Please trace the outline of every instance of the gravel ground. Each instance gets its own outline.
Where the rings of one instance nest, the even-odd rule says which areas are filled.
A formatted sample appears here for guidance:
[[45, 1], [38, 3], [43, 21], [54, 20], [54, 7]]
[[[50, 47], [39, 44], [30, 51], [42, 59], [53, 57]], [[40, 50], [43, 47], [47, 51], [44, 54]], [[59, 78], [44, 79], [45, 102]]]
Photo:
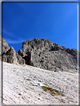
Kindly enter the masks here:
[[[38, 68], [27, 65], [22, 65], [16, 64], [18, 65], [12, 64], [8, 64], [10, 63], [3, 62], [3, 103], [6, 104], [40, 104], [69, 104], [78, 104], [78, 73], [72, 73], [65, 71], [67, 72], [54, 72]], [[65, 96], [57, 95], [53, 95], [53, 96], [50, 94], [50, 90], [44, 91], [42, 88], [42, 86], [49, 87], [57, 90], [63, 93], [64, 95]]]

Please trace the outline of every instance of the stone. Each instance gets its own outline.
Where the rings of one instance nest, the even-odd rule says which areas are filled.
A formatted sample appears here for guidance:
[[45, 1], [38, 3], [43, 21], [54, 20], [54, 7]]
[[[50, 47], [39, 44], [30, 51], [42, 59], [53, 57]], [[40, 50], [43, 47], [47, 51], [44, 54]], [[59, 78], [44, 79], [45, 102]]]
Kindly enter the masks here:
[[[13, 47], [9, 47], [6, 41], [4, 40], [3, 39], [4, 43], [5, 44], [3, 44], [5, 48], [5, 49], [2, 54], [3, 54], [3, 61], [11, 63], [20, 64], [25, 64], [30, 65], [36, 67], [37, 67], [48, 70], [53, 71], [61, 71], [72, 70], [76, 70], [77, 72], [77, 52], [79, 52], [75, 49], [72, 49], [66, 48], [63, 46], [61, 46], [46, 39], [39, 39], [35, 38], [31, 41], [29, 40], [27, 41], [22, 43], [22, 47], [23, 51], [21, 50], [18, 51], [18, 55], [15, 51]], [[79, 54], [80, 56], [80, 51]]]
[[31, 52], [29, 52], [28, 51], [27, 56], [24, 57], [25, 63], [29, 65], [34, 66], [33, 62], [31, 60]]
[[0, 60], [2, 60], [1, 56], [2, 58], [2, 54], [5, 54], [9, 49], [8, 43], [4, 40], [4, 39], [0, 34]]
[[25, 66], [25, 61], [20, 55], [16, 54], [17, 62], [19, 64], [24, 64]]
[[[28, 55], [27, 58], [29, 58], [29, 60], [25, 59], [27, 60], [26, 64], [28, 64], [31, 57], [31, 62], [33, 63], [35, 67], [39, 67], [44, 69], [56, 71], [60, 70], [62, 71], [72, 69], [76, 69], [77, 65], [77, 50], [75, 49], [71, 49], [67, 48], [67, 50], [63, 45], [62, 47], [59, 45], [49, 41], [50, 40], [43, 39], [39, 39], [35, 38], [31, 41], [29, 40], [25, 42], [24, 41], [22, 46], [23, 50], [23, 53], [27, 55]], [[30, 53], [30, 58], [29, 56], [28, 53]]]
[[9, 48], [8, 44], [4, 39], [4, 37], [3, 39], [1, 35], [0, 37], [0, 47], [2, 47], [2, 52], [5, 53], [9, 50]]
[[11, 48], [4, 54], [3, 52], [3, 61], [10, 63], [17, 64], [25, 64], [25, 61], [21, 56], [16, 53], [13, 47], [9, 47]]
[[21, 49], [18, 51], [18, 54], [21, 56], [23, 56], [23, 53]]
[[13, 63], [16, 64], [17, 62], [16, 53], [13, 47], [9, 47], [11, 48], [4, 54], [3, 55], [3, 61], [5, 61], [9, 63]]
[[9, 47], [8, 44], [4, 39], [4, 37], [3, 39], [1, 35], [0, 38], [0, 51], [2, 46], [2, 51], [0, 53], [1, 56], [0, 57], [1, 58], [2, 55], [2, 60], [5, 62], [16, 64], [25, 64], [25, 60], [21, 57], [23, 55], [21, 54], [22, 52], [20, 49], [19, 54], [16, 53], [13, 47]]

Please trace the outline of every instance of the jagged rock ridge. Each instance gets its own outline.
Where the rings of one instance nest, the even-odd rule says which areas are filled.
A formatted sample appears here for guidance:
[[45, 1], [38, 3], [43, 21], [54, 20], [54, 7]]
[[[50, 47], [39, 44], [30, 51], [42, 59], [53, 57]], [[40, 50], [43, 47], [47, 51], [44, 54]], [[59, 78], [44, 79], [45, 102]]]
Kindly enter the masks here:
[[76, 71], [77, 69], [77, 50], [75, 49], [71, 49], [67, 48], [67, 49], [63, 46], [61, 46], [50, 41], [45, 39], [39, 39], [35, 38], [31, 41], [29, 40], [27, 41], [22, 43], [22, 47], [23, 51], [19, 50], [18, 53], [18, 55], [15, 51], [14, 48], [11, 47], [4, 51], [3, 49], [3, 61], [5, 61], [11, 63], [26, 64], [31, 65], [37, 67], [38, 67], [49, 70], [54, 71], [59, 71], [59, 70], [63, 71], [71, 69]]
[[45, 69], [56, 71], [60, 70], [64, 70], [75, 69], [76, 71], [77, 67], [77, 50], [75, 49], [68, 49], [70, 48], [66, 49], [63, 45], [61, 48], [61, 46], [50, 41], [45, 39], [40, 39], [34, 38], [34, 40], [30, 41], [29, 40], [25, 42], [23, 42], [23, 47], [22, 45], [23, 50], [23, 54], [26, 54], [26, 56], [29, 52], [31, 55], [31, 62], [32, 62], [34, 66], [39, 67]]
[[[0, 47], [1, 47], [1, 44], [2, 44], [2, 56], [3, 58], [2, 59], [4, 62], [8, 62], [8, 63], [14, 63], [14, 64], [17, 64], [18, 63], [18, 64], [25, 64], [25, 60], [19, 54], [16, 53], [13, 47], [9, 47], [7, 42], [4, 40], [4, 38], [2, 38], [2, 36], [0, 36]], [[2, 40], [2, 43], [1, 43], [1, 40]], [[3, 43], [3, 44], [2, 43]], [[0, 49], [1, 49], [1, 48]]]

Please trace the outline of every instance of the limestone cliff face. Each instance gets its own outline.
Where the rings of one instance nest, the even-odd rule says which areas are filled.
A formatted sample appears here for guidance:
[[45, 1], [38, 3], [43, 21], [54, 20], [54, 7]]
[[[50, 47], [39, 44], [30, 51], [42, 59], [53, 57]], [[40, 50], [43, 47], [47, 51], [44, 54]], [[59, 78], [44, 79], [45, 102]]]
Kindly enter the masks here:
[[9, 47], [11, 48], [5, 53], [3, 53], [3, 61], [10, 63], [19, 64], [25, 64], [25, 60], [24, 59], [23, 60], [21, 56], [16, 53], [13, 47]]
[[22, 46], [23, 50], [23, 54], [25, 54], [24, 56], [28, 54], [29, 52], [31, 55], [30, 61], [33, 63], [34, 66], [49, 70], [56, 71], [61, 70], [65, 71], [64, 70], [74, 69], [72, 70], [77, 70], [77, 50], [75, 49], [71, 49], [67, 48], [67, 50], [63, 45], [61, 48], [61, 46], [50, 41], [45, 39], [39, 39], [35, 38], [31, 41], [29, 41], [29, 40], [25, 42], [24, 41]]
[[22, 47], [23, 51], [19, 50], [18, 53], [18, 55], [15, 51], [13, 47], [9, 47], [6, 41], [3, 38], [4, 43], [3, 41], [4, 45], [3, 43], [4, 47], [3, 45], [3, 54], [2, 52], [3, 57], [3, 61], [11, 63], [26, 64], [41, 68], [53, 71], [57, 71], [61, 70], [62, 71], [66, 71], [70, 69], [77, 71], [77, 50], [75, 49], [71, 49], [67, 48], [67, 49], [63, 46], [61, 46], [48, 40], [44, 39], [39, 39], [35, 38], [31, 41], [29, 40], [27, 41], [22, 43]]
[[23, 51], [24, 52], [26, 52], [24, 53], [34, 50], [34, 51], [41, 50], [51, 50], [54, 46], [54, 44], [48, 40], [44, 39], [40, 39], [34, 38], [35, 39], [31, 41], [29, 40], [25, 42], [23, 42], [23, 47], [22, 45]]
[[[4, 38], [2, 38], [2, 36], [0, 36], [0, 51], [1, 51], [1, 46], [3, 46], [3, 53], [6, 53], [8, 49], [9, 50], [9, 46], [8, 46], [8, 43], [4, 40]], [[2, 40], [2, 43], [1, 43], [1, 40]], [[2, 43], [3, 43], [3, 44]]]
[[[9, 47], [7, 42], [4, 40], [5, 39], [0, 36], [0, 50], [2, 45], [2, 60], [5, 62], [17, 64], [25, 64], [25, 60], [18, 54], [16, 53], [13, 47]], [[2, 39], [2, 44], [1, 42]]]

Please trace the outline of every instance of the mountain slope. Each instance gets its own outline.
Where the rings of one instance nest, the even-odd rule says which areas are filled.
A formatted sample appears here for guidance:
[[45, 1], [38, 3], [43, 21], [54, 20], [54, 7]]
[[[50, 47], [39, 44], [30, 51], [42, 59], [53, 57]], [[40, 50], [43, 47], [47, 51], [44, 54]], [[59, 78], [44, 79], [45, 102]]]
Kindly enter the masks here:
[[[62, 72], [55, 72], [38, 68], [27, 65], [17, 65], [4, 62], [3, 63], [3, 103], [6, 104], [40, 104], [57, 104], [55, 103], [62, 104], [77, 104], [78, 102], [78, 73]], [[53, 90], [54, 89], [56, 90]]]
[[[79, 52], [75, 49], [72, 49], [66, 48], [63, 46], [61, 46], [46, 39], [39, 39], [35, 38], [31, 41], [29, 40], [27, 41], [22, 43], [22, 45], [23, 51], [19, 50], [18, 53], [16, 53], [13, 47], [8, 47], [8, 45], [4, 39], [3, 40], [3, 52], [2, 54], [4, 63], [5, 62], [17, 64], [26, 64], [37, 67], [48, 70], [54, 71], [58, 72], [56, 71], [67, 71], [72, 70], [73, 72], [75, 71], [76, 73], [78, 69], [77, 68], [77, 52]], [[6, 46], [5, 44], [7, 44], [7, 48]]]
[[[60, 70], [63, 71], [63, 70], [66, 71], [72, 69], [74, 72], [74, 69], [77, 73], [77, 50], [75, 49], [71, 49], [67, 48], [67, 49], [63, 46], [61, 46], [46, 39], [39, 39], [35, 38], [31, 41], [29, 40], [25, 42], [23, 42], [22, 49], [23, 47], [23, 52], [18, 51], [20, 52], [17, 52], [20, 54], [21, 53], [21, 56], [25, 59], [26, 63], [30, 65], [32, 64], [33, 66], [42, 68], [47, 70], [56, 71]], [[27, 59], [28, 57], [28, 61]]]

